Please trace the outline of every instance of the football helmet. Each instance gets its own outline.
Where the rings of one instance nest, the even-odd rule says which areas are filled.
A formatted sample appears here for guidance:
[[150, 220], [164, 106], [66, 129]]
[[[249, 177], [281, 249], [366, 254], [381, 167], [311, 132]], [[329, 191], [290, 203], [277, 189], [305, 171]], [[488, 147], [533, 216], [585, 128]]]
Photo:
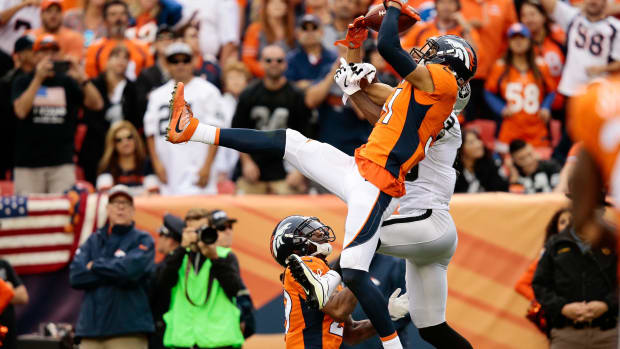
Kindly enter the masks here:
[[[331, 253], [332, 249], [330, 242], [334, 242], [336, 238], [332, 229], [321, 222], [318, 218], [304, 216], [295, 215], [284, 218], [278, 224], [273, 231], [270, 242], [270, 250], [273, 257], [279, 264], [286, 268], [286, 259], [292, 254], [296, 254], [300, 256], [315, 256], [320, 255], [326, 257]], [[318, 231], [322, 233], [321, 237], [312, 236]]]
[[464, 39], [455, 35], [443, 35], [441, 36], [428, 38], [425, 44], [421, 49], [413, 48], [410, 52], [412, 56], [418, 60], [418, 64], [424, 64], [433, 63], [447, 65], [455, 74], [460, 87], [471, 79], [475, 75], [477, 67], [477, 56], [475, 51], [471, 45]]

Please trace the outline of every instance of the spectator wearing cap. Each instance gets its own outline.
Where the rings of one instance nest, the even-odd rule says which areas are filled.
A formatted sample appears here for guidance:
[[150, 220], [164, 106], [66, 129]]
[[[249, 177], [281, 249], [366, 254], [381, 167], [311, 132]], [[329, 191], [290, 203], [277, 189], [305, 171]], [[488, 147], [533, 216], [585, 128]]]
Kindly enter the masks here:
[[134, 199], [125, 185], [117, 185], [108, 192], [107, 224], [92, 234], [79, 248], [70, 266], [70, 283], [73, 288], [84, 290], [85, 294], [76, 327], [76, 337], [82, 338], [80, 348], [85, 349], [95, 348], [146, 349], [148, 344], [146, 335], [155, 331], [148, 298], [148, 280], [154, 267], [154, 241], [150, 234], [136, 229], [134, 225]]
[[73, 163], [74, 147], [74, 137], [76, 126], [78, 109], [82, 106], [99, 111], [103, 106], [103, 100], [97, 89], [87, 78], [82, 68], [73, 60], [65, 73], [59, 63], [59, 45], [54, 35], [44, 34], [35, 39], [34, 46], [36, 69], [32, 73], [22, 75], [13, 82], [11, 97], [17, 123], [15, 141], [15, 191], [20, 194], [35, 193], [59, 193], [70, 188], [75, 182], [75, 167]]
[[[14, 113], [11, 101], [11, 88], [14, 81], [23, 74], [31, 73], [35, 68], [36, 64], [33, 51], [33, 41], [31, 37], [24, 35], [15, 42], [14, 55], [16, 66], [4, 75], [0, 80], [0, 119], [3, 125], [8, 129], [15, 129], [16, 125], [16, 117]], [[0, 149], [4, 149], [0, 154], [0, 179], [11, 178], [6, 174], [13, 169], [14, 163], [14, 150], [15, 134], [10, 132], [0, 139]]]
[[63, 0], [43, 0], [40, 5], [41, 9], [40, 15], [41, 19], [41, 27], [28, 32], [36, 37], [43, 34], [54, 34], [57, 38], [61, 55], [72, 57], [80, 63], [84, 56], [84, 39], [81, 33], [70, 29], [63, 26]]
[[286, 76], [288, 80], [294, 83], [299, 88], [304, 90], [310, 86], [314, 80], [320, 77], [320, 72], [327, 67], [331, 67], [337, 56], [334, 52], [326, 49], [322, 44], [323, 29], [320, 21], [315, 15], [306, 14], [300, 20], [296, 30], [297, 39], [300, 47], [296, 48], [287, 55], [287, 67]]
[[180, 348], [239, 348], [243, 343], [244, 339], [241, 326], [241, 312], [235, 304], [237, 295], [244, 287], [241, 280], [237, 258], [229, 248], [218, 246], [215, 241], [202, 238], [218, 233], [206, 209], [194, 208], [188, 211], [185, 218], [186, 227], [183, 232], [181, 246], [175, 250], [164, 268], [156, 286], [164, 292], [171, 292], [170, 308], [163, 316], [166, 326], [164, 341], [165, 347]]
[[503, 59], [499, 60], [492, 68], [485, 86], [485, 98], [489, 106], [497, 116], [499, 130], [496, 151], [504, 153], [508, 151], [508, 144], [516, 139], [521, 139], [535, 147], [550, 147], [550, 139], [548, 129], [548, 123], [551, 117], [551, 106], [555, 97], [556, 82], [551, 75], [549, 69], [544, 60], [536, 57], [534, 46], [529, 30], [522, 23], [514, 23], [507, 32], [508, 44], [508, 49]]
[[107, 32], [107, 36], [97, 41], [88, 47], [86, 54], [86, 72], [90, 78], [94, 78], [105, 71], [111, 51], [120, 43], [127, 47], [130, 55], [130, 62], [126, 74], [127, 78], [131, 80], [135, 80], [142, 70], [153, 64], [153, 58], [145, 44], [135, 39], [129, 39], [124, 36], [129, 23], [129, 11], [128, 6], [123, 0], [108, 0], [103, 7], [103, 17]]
[[155, 42], [157, 33], [160, 26], [166, 26], [171, 28], [181, 21], [182, 17], [183, 8], [181, 4], [175, 0], [140, 0], [141, 13], [136, 16], [134, 25], [127, 30], [126, 35], [128, 38], [137, 39], [150, 45]]
[[151, 288], [149, 293], [151, 309], [153, 316], [155, 327], [155, 334], [149, 338], [149, 349], [163, 349], [163, 338], [165, 331], [165, 323], [163, 320], [163, 316], [168, 310], [170, 306], [170, 294], [169, 290], [162, 292], [162, 288], [156, 287], [160, 281], [164, 268], [172, 260], [172, 254], [180, 245], [185, 222], [180, 217], [167, 213], [164, 217], [163, 223], [159, 230], [159, 236], [156, 246], [157, 252], [164, 256], [163, 260], [156, 264], [152, 279]]
[[40, 20], [40, 0], [5, 0], [0, 3], [0, 39], [0, 50], [12, 55], [15, 42], [29, 29], [37, 28], [41, 25]]
[[192, 59], [193, 53], [191, 49], [186, 43], [177, 42], [170, 45], [166, 51], [167, 61], [172, 80], [151, 92], [144, 118], [144, 127], [149, 153], [156, 173], [161, 183], [160, 192], [165, 195], [212, 194], [216, 193], [216, 175], [211, 176], [212, 164], [216, 154], [217, 146], [206, 146], [191, 142], [180, 145], [174, 145], [166, 141], [165, 137], [167, 124], [169, 107], [168, 102], [177, 82], [183, 82], [185, 86], [185, 99], [192, 107], [195, 116], [202, 122], [223, 127], [224, 117], [222, 113], [222, 98], [220, 92], [215, 86], [203, 79], [193, 75]]

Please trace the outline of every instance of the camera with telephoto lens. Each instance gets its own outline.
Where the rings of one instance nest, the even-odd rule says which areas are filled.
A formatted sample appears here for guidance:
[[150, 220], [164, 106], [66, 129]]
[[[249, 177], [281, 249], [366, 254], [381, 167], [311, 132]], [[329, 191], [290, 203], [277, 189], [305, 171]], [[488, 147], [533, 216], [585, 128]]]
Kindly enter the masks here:
[[207, 224], [205, 224], [198, 228], [196, 231], [197, 232], [199, 241], [202, 241], [204, 244], [209, 245], [215, 243], [218, 237], [218, 234], [217, 229]]

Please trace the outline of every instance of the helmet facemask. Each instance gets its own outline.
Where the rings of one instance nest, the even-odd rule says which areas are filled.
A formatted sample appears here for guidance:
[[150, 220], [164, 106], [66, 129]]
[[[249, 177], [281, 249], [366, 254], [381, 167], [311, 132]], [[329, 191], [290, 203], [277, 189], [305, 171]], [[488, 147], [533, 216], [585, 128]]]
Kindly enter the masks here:
[[419, 49], [415, 47], [411, 49], [410, 54], [417, 64], [425, 64], [429, 62], [434, 59], [438, 51], [439, 46], [433, 37], [427, 39], [426, 43]]
[[297, 228], [299, 233], [298, 238], [300, 243], [304, 245], [305, 254], [311, 256], [316, 256], [320, 255], [326, 257], [331, 253], [333, 248], [330, 243], [331, 242], [335, 241], [336, 237], [331, 227], [324, 225], [316, 218], [312, 218], [303, 223]]

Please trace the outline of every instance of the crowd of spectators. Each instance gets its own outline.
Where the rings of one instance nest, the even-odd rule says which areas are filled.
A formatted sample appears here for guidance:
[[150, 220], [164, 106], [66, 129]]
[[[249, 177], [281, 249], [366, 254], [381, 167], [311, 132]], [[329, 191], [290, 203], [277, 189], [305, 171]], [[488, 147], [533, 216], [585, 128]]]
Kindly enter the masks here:
[[[345, 51], [333, 43], [345, 36], [348, 23], [382, 1], [362, 0], [5, 0], [0, 2], [0, 113], [5, 126], [16, 130], [3, 137], [0, 179], [12, 180], [16, 194], [61, 192], [82, 179], [102, 191], [118, 183], [130, 185], [137, 193], [170, 195], [232, 192], [285, 194], [323, 191], [279, 159], [199, 145], [172, 146], [163, 139], [168, 117], [168, 101], [176, 81], [186, 83], [186, 98], [200, 120], [222, 127], [245, 127], [263, 130], [290, 127], [350, 154], [367, 139], [371, 128], [350, 105], [342, 105], [342, 93], [331, 79]], [[459, 176], [456, 192], [510, 191], [533, 192], [563, 190], [558, 175], [572, 143], [564, 131], [567, 100], [587, 81], [620, 69], [620, 39], [613, 35], [620, 23], [612, 16], [619, 7], [602, 0], [571, 4], [555, 0], [437, 0], [433, 3], [414, 1], [425, 19], [400, 37], [404, 48], [421, 47], [432, 35], [457, 34], [471, 42], [478, 55], [478, 70], [471, 83], [472, 99], [460, 119], [466, 129], [461, 156], [455, 165]], [[401, 77], [378, 55], [373, 32], [364, 44], [364, 60], [377, 66], [380, 81], [394, 86]], [[566, 39], [572, 23], [578, 23], [578, 35]], [[518, 163], [520, 158], [532, 158], [528, 166]]]

